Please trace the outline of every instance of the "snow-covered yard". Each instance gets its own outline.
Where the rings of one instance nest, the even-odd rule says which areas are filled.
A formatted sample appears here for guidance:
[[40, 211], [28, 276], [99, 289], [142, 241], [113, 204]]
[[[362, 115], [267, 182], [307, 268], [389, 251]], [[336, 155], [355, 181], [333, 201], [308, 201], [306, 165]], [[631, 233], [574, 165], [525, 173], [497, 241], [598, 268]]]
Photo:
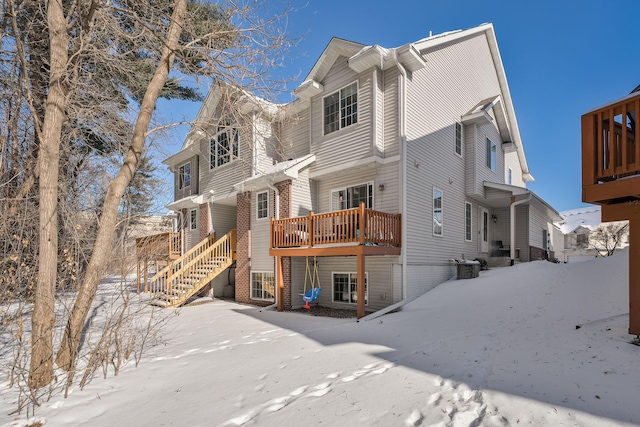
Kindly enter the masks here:
[[[117, 377], [96, 378], [82, 390], [75, 389], [67, 399], [57, 395], [36, 410], [36, 417], [50, 426], [228, 426], [251, 425], [280, 426], [309, 425], [342, 426], [367, 425], [392, 426], [413, 425], [436, 426], [597, 426], [640, 425], [640, 407], [638, 403], [640, 347], [628, 344], [633, 337], [628, 335], [627, 252], [612, 257], [575, 264], [530, 263], [482, 272], [480, 278], [447, 282], [397, 312], [367, 322], [266, 311], [221, 300], [184, 308], [165, 326], [166, 344], [150, 349], [137, 368], [130, 362]], [[0, 401], [0, 425], [25, 425], [25, 416], [7, 416], [14, 408], [14, 393], [4, 386]]]

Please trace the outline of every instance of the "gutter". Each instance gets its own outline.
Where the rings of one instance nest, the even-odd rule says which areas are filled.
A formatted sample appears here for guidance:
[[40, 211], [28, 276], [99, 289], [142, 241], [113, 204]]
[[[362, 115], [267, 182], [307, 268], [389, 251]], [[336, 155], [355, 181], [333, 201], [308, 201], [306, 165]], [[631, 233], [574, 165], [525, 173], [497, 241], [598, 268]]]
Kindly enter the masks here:
[[518, 205], [529, 202], [532, 197], [532, 193], [528, 191], [528, 196], [524, 199], [518, 200], [520, 201], [515, 201], [510, 204], [510, 264], [511, 266], [515, 265], [515, 207]]
[[406, 114], [407, 84], [407, 72], [398, 59], [397, 51], [395, 48], [393, 59], [402, 77], [402, 83], [400, 86], [400, 93], [402, 98], [400, 103], [400, 128], [401, 160], [400, 165], [402, 169], [401, 180], [401, 185], [402, 191], [401, 202], [402, 206], [401, 225], [402, 229], [401, 236], [401, 242], [404, 247], [401, 254], [402, 276], [402, 300], [397, 303], [391, 305], [366, 316], [361, 319], [365, 321], [372, 320], [404, 306], [408, 301], [408, 280], [406, 243], [407, 239], [407, 172], [406, 168], [407, 160], [407, 148], [406, 144], [407, 140], [406, 134], [407, 120]]

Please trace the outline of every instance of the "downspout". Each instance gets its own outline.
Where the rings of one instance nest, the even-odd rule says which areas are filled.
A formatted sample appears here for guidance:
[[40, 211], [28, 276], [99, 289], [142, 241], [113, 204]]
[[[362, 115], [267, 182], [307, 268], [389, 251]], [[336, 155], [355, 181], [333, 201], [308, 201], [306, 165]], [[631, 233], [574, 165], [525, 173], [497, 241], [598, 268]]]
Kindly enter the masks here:
[[527, 198], [517, 201], [512, 202], [510, 206], [510, 259], [511, 257], [510, 264], [512, 267], [515, 263], [515, 206], [531, 201], [532, 195], [529, 191]]
[[[274, 186], [271, 182], [267, 181], [266, 184], [268, 188], [274, 191], [275, 195], [275, 207], [274, 216], [275, 220], [279, 220], [279, 206], [280, 192], [278, 188]], [[275, 288], [274, 303], [261, 309], [260, 312], [267, 310], [272, 310], [277, 307], [278, 303], [278, 295], [279, 293], [277, 289], [278, 284], [277, 269], [278, 268], [274, 268], [274, 280]]]
[[406, 248], [407, 236], [407, 170], [406, 166], [407, 162], [407, 142], [406, 133], [407, 119], [406, 115], [407, 95], [407, 76], [406, 71], [398, 59], [396, 50], [394, 48], [394, 61], [402, 77], [399, 91], [401, 98], [399, 116], [400, 114], [400, 128], [401, 160], [400, 166], [401, 168], [401, 207], [402, 211], [401, 220], [401, 242], [402, 246], [401, 251], [402, 279], [402, 300], [362, 318], [361, 320], [371, 320], [395, 310], [405, 305], [408, 301], [407, 295], [408, 290], [407, 252]]

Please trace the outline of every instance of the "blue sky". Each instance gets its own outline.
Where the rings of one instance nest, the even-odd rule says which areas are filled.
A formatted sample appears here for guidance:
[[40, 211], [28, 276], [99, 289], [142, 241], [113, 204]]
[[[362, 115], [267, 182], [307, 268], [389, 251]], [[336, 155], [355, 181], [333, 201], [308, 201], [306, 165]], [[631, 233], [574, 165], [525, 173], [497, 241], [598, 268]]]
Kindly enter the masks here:
[[[580, 116], [588, 110], [626, 95], [640, 83], [640, 0], [601, 1], [593, 0], [560, 0], [552, 1], [488, 0], [480, 1], [458, 0], [365, 1], [309, 0], [292, 2], [299, 10], [288, 17], [288, 28], [292, 36], [304, 35], [291, 56], [290, 76], [300, 75], [295, 84], [300, 84], [333, 36], [369, 45], [376, 44], [389, 48], [395, 47], [427, 37], [430, 31], [434, 34], [473, 27], [486, 22], [493, 23], [510, 89], [529, 167], [536, 180], [527, 186], [559, 211], [581, 207], [581, 181]], [[194, 118], [199, 108], [195, 105], [182, 112], [187, 118]], [[181, 140], [173, 150], [178, 150]]]

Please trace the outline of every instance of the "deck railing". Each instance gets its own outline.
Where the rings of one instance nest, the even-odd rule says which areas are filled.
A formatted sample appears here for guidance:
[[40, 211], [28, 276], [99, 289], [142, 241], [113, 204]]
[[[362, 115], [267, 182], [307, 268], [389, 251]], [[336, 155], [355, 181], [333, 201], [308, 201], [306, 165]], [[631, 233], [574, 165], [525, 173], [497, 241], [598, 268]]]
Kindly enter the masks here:
[[173, 260], [181, 256], [181, 236], [180, 232], [166, 232], [149, 236], [141, 237], [136, 239], [136, 253], [137, 257], [154, 256], [166, 256]]
[[370, 244], [400, 247], [400, 214], [390, 214], [364, 208], [364, 203], [358, 208], [350, 209], [327, 213], [317, 214], [311, 213], [307, 216], [275, 220], [271, 219], [271, 248], [312, 247], [318, 245], [353, 244]]
[[625, 188], [618, 184], [614, 186], [594, 187], [635, 176], [640, 177], [640, 130], [637, 125], [638, 112], [640, 111], [640, 92], [634, 96], [629, 96], [618, 102], [607, 105], [582, 116], [583, 198], [585, 202], [602, 202], [607, 199], [607, 188], [613, 190], [610, 194], [611, 199], [619, 199], [632, 194], [624, 194]]

